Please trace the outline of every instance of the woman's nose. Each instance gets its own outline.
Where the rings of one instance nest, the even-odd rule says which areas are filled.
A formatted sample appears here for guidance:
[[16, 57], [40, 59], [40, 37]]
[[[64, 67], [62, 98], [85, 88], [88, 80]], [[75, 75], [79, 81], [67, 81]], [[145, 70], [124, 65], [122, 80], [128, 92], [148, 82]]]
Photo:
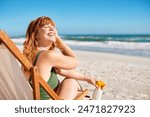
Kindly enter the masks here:
[[49, 27], [50, 32], [51, 31], [54, 31], [55, 27]]
[[49, 31], [53, 31], [53, 29], [51, 28], [49, 28]]

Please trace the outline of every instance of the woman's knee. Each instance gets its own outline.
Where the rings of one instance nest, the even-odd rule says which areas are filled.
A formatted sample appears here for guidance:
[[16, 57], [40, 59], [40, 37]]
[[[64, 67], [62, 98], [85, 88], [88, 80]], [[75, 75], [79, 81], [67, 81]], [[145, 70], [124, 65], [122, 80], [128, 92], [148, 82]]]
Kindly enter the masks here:
[[66, 86], [77, 88], [77, 91], [79, 89], [79, 85], [77, 81], [77, 80], [69, 78], [66, 78], [63, 82], [63, 84], [68, 85]]
[[78, 92], [78, 84], [76, 80], [70, 78], [66, 78], [66, 79], [62, 81], [61, 85], [58, 90], [57, 93], [62, 99], [73, 99], [77, 96]]

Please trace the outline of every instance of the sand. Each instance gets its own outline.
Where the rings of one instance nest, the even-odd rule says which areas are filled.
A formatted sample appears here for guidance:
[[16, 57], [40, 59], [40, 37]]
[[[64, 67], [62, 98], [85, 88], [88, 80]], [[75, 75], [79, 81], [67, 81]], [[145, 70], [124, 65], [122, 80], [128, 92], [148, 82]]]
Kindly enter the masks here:
[[[88, 74], [95, 78], [99, 80], [103, 80], [106, 84], [107, 86], [104, 88], [103, 93], [102, 99], [105, 100], [122, 100], [126, 99], [145, 100], [150, 99], [150, 58], [137, 57], [120, 55], [105, 53], [94, 52], [80, 51], [75, 51], [78, 57], [79, 62], [80, 64], [77, 70], [82, 73]], [[81, 82], [84, 88], [88, 88], [90, 90], [89, 95], [91, 96], [94, 87], [89, 84], [85, 82]]]

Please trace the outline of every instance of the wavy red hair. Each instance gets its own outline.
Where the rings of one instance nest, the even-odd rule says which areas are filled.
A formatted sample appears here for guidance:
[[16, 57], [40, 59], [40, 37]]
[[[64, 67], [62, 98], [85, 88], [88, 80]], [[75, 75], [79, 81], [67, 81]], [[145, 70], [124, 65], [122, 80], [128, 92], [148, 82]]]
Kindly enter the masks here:
[[[30, 23], [27, 29], [26, 34], [26, 39], [24, 43], [23, 44], [24, 48], [23, 49], [23, 53], [26, 58], [32, 63], [33, 63], [33, 53], [37, 46], [38, 46], [38, 42], [36, 37], [38, 30], [42, 27], [47, 24], [50, 24], [55, 27], [55, 24], [49, 17], [43, 16], [41, 17], [40, 17], [30, 22]], [[54, 44], [53, 44], [50, 49], [54, 49], [55, 45], [54, 47]]]

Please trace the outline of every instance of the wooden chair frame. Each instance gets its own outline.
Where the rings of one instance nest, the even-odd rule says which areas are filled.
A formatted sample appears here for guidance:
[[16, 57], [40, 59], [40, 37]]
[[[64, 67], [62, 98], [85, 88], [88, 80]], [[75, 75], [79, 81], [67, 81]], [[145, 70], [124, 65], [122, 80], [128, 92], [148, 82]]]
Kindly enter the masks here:
[[[32, 65], [28, 60], [16, 46], [14, 43], [4, 31], [0, 30], [0, 45], [2, 42], [15, 57], [21, 64], [22, 65], [29, 71], [32, 77], [33, 87], [32, 86], [33, 90], [33, 99], [36, 100], [40, 100], [40, 84], [44, 89], [52, 98], [52, 99], [57, 100], [64, 100], [60, 98], [53, 90], [45, 81], [42, 77], [38, 71], [37, 67]], [[88, 89], [85, 89], [82, 93], [77, 96], [76, 96], [74, 100], [78, 100], [82, 99], [87, 95], [88, 91]]]

